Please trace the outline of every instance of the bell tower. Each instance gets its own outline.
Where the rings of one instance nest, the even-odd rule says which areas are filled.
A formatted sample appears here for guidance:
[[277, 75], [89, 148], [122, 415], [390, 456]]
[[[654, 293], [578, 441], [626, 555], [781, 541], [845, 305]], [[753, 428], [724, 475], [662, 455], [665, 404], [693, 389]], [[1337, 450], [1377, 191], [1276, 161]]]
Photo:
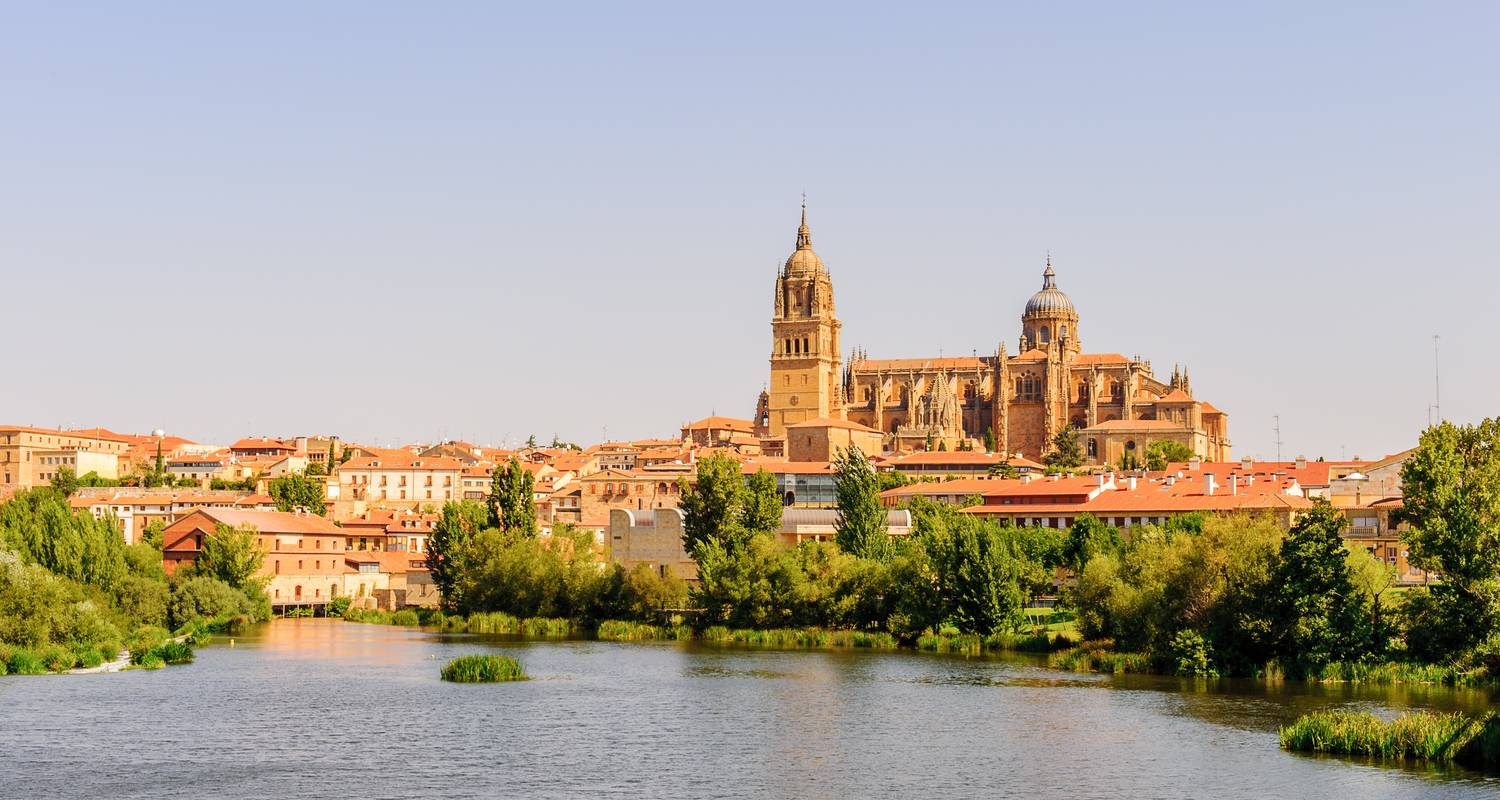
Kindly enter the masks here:
[[804, 197], [801, 224], [797, 232], [796, 248], [777, 274], [773, 320], [770, 384], [767, 388], [768, 433], [773, 437], [783, 437], [788, 425], [819, 417], [843, 418], [844, 409], [838, 400], [841, 354], [839, 335], [841, 324], [835, 316], [831, 279], [821, 260], [812, 248]]

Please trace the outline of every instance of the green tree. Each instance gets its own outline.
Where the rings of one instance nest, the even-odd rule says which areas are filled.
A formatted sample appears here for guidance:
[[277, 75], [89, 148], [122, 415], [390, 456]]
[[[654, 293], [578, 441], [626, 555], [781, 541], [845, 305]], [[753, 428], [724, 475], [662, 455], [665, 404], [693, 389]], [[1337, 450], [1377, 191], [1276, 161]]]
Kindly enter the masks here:
[[51, 487], [66, 497], [71, 495], [79, 488], [80, 482], [73, 468], [65, 465], [58, 469], [51, 482]]
[[870, 461], [858, 447], [852, 445], [839, 451], [833, 464], [836, 502], [838, 511], [835, 524], [837, 542], [842, 551], [861, 558], [882, 558], [889, 553], [888, 515], [880, 500], [880, 481]]
[[1076, 469], [1084, 463], [1084, 456], [1079, 441], [1077, 428], [1069, 424], [1055, 434], [1051, 442], [1052, 448], [1044, 457], [1044, 463], [1050, 466], [1065, 470]]
[[684, 518], [683, 548], [701, 564], [700, 553], [706, 542], [715, 539], [727, 554], [737, 553], [755, 535], [746, 525], [747, 486], [740, 463], [721, 452], [698, 461], [695, 481], [690, 484], [684, 479], [679, 482], [681, 498], [679, 506]]
[[1340, 535], [1348, 523], [1345, 516], [1325, 501], [1318, 501], [1312, 510], [1303, 513], [1281, 544], [1279, 566], [1275, 583], [1280, 595], [1276, 629], [1282, 634], [1278, 649], [1284, 662], [1302, 673], [1336, 660], [1359, 660], [1367, 654], [1361, 623], [1358, 599], [1349, 574], [1348, 551]]
[[1157, 440], [1148, 446], [1146, 452], [1146, 469], [1153, 471], [1165, 471], [1170, 463], [1184, 462], [1190, 459], [1195, 454], [1188, 446], [1179, 442], [1171, 440]]
[[536, 437], [534, 434], [529, 435], [525, 445], [526, 448], [533, 449], [537, 448], [538, 445]]
[[206, 537], [196, 564], [198, 574], [218, 579], [232, 588], [248, 594], [258, 592], [263, 586], [266, 580], [257, 576], [264, 563], [265, 550], [258, 544], [256, 529], [250, 526], [233, 527], [222, 523], [216, 523], [214, 532]]
[[1015, 467], [1007, 460], [1002, 460], [989, 468], [987, 472], [988, 476], [1004, 479], [1015, 479], [1019, 477], [1019, 474]]
[[534, 499], [534, 477], [514, 455], [506, 465], [496, 467], [492, 477], [491, 491], [488, 500], [491, 525], [511, 536], [535, 537], [538, 532]]
[[65, 496], [49, 488], [21, 490], [9, 501], [0, 505], [0, 543], [17, 553], [24, 561], [36, 564], [65, 578], [105, 590], [111, 589], [117, 579], [126, 573], [123, 538], [113, 515], [96, 518], [90, 513], [73, 513]]
[[326, 472], [331, 475], [335, 473], [342, 461], [337, 458], [337, 453], [334, 442], [330, 441], [326, 457]]
[[1021, 587], [1023, 564], [999, 530], [999, 526], [960, 514], [936, 556], [939, 590], [946, 604], [950, 619], [961, 631], [987, 635], [995, 632], [1015, 630], [1021, 623], [1025, 593]]
[[1073, 571], [1075, 575], [1082, 573], [1084, 566], [1096, 556], [1117, 553], [1123, 545], [1118, 529], [1103, 522], [1090, 514], [1083, 514], [1076, 518], [1070, 527], [1062, 549], [1061, 562]]
[[783, 508], [783, 503], [776, 484], [775, 476], [762, 467], [746, 479], [746, 491], [742, 516], [744, 526], [751, 535], [764, 534], [775, 534], [780, 527]]
[[984, 445], [986, 453], [992, 453], [996, 452], [998, 445], [998, 440], [995, 433], [994, 426], [989, 426], [984, 433]]
[[326, 476], [327, 472], [322, 462], [310, 461], [303, 472], [303, 475], [310, 477], [321, 477]]
[[301, 507], [318, 515], [326, 514], [325, 496], [326, 492], [326, 485], [324, 480], [304, 474], [291, 473], [270, 480], [267, 491], [274, 501], [279, 511], [289, 512]]
[[159, 555], [164, 545], [164, 531], [166, 524], [164, 520], [158, 519], [154, 519], [147, 523], [142, 532], [141, 541], [155, 549]]
[[1500, 622], [1500, 528], [1500, 420], [1487, 419], [1476, 425], [1457, 426], [1447, 421], [1426, 430], [1401, 469], [1404, 503], [1396, 518], [1411, 523], [1402, 538], [1409, 547], [1408, 562], [1426, 571], [1441, 573], [1441, 581], [1429, 587], [1430, 597], [1422, 600], [1430, 606], [1438, 626], [1424, 625], [1408, 631], [1407, 645], [1414, 654], [1431, 661], [1445, 660], [1466, 652], [1495, 633]]
[[476, 501], [446, 502], [442, 508], [441, 516], [429, 538], [425, 562], [447, 610], [456, 610], [463, 604], [459, 589], [461, 578], [469, 563], [469, 543], [491, 523], [492, 511]]

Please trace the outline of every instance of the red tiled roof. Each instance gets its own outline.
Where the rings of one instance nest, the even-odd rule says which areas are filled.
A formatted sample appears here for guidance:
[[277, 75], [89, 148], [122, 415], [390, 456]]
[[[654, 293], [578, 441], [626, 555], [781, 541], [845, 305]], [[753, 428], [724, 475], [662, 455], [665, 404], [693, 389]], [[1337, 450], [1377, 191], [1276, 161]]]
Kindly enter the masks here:
[[878, 433], [883, 433], [877, 429], [848, 420], [842, 420], [824, 417], [820, 417], [785, 426], [789, 429], [834, 428]]
[[753, 430], [755, 424], [750, 420], [718, 416], [711, 416], [684, 425], [684, 430], [707, 430], [711, 429], [728, 430], [747, 433]]

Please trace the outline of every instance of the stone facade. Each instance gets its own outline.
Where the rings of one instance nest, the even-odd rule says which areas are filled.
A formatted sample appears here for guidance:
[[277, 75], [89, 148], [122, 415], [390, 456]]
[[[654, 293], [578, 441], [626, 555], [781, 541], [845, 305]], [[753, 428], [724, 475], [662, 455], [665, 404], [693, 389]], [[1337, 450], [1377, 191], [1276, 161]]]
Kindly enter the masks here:
[[1205, 460], [1224, 461], [1231, 457], [1226, 414], [1193, 397], [1187, 370], [1175, 370], [1167, 381], [1157, 378], [1149, 361], [1113, 353], [1085, 353], [1081, 346], [1079, 314], [1070, 297], [1058, 287], [1050, 256], [1043, 272], [1041, 289], [1026, 303], [1014, 354], [1002, 342], [987, 356], [874, 360], [859, 348], [838, 368], [840, 323], [835, 315], [831, 277], [812, 248], [805, 206], [796, 249], [777, 276], [773, 316], [770, 385], [757, 402], [756, 432], [771, 442], [783, 442], [788, 426], [823, 416], [851, 421], [881, 431], [888, 451], [974, 448], [993, 430], [998, 451], [1036, 458], [1047, 452], [1055, 435], [1069, 425], [1077, 428], [1087, 459], [1095, 463], [1117, 463], [1132, 456], [1143, 461], [1148, 444], [1163, 438], [1181, 442]]

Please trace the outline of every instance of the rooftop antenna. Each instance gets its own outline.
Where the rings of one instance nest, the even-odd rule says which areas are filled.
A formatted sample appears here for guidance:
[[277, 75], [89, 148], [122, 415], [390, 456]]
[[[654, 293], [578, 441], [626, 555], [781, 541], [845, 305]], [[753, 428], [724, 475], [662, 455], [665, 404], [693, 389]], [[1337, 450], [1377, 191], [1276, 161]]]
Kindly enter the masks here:
[[1439, 343], [1440, 337], [1437, 333], [1432, 336], [1434, 351], [1434, 384], [1435, 392], [1434, 407], [1437, 423], [1441, 424], [1442, 420], [1440, 396], [1440, 382]]
[[1274, 442], [1277, 448], [1277, 460], [1279, 463], [1282, 459], [1282, 448], [1283, 442], [1281, 434], [1281, 429], [1279, 419], [1279, 415], [1273, 415], [1274, 424], [1273, 429], [1275, 434], [1275, 438]]

